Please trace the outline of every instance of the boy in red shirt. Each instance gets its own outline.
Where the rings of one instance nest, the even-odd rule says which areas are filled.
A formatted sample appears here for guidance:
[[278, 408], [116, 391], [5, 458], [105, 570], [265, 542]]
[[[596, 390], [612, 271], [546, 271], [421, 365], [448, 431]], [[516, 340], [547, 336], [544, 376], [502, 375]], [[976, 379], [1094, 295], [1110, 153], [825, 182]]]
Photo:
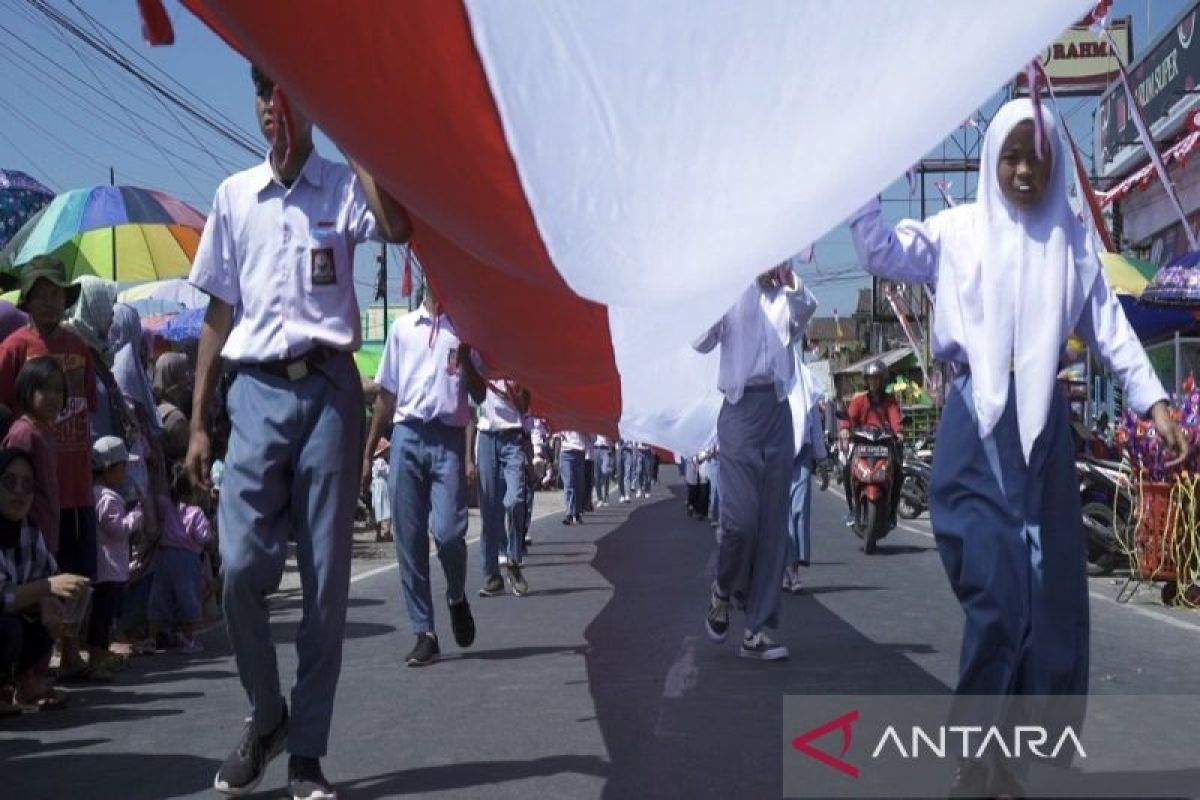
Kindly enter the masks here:
[[[29, 315], [29, 324], [8, 336], [0, 345], [0, 402], [12, 409], [15, 401], [16, 377], [27, 359], [49, 355], [58, 360], [67, 377], [67, 403], [53, 425], [53, 437], [56, 450], [60, 506], [59, 543], [55, 557], [61, 571], [95, 579], [97, 566], [96, 520], [93, 493], [89, 413], [97, 407], [96, 375], [87, 346], [81, 338], [61, 326], [67, 308], [78, 300], [81, 287], [69, 283], [63, 263], [56, 256], [37, 256], [23, 266], [19, 279], [19, 309]], [[63, 675], [86, 677], [86, 670], [74, 648], [67, 646], [64, 653]]]

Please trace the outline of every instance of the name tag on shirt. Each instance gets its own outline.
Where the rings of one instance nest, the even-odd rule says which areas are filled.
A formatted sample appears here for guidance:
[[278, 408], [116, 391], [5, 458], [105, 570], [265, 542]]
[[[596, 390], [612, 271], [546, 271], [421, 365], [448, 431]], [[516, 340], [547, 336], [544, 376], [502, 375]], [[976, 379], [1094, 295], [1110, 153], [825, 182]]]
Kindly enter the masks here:
[[333, 240], [336, 236], [336, 231], [331, 224], [319, 224], [312, 232], [312, 245], [310, 249], [310, 260], [311, 282], [312, 287], [336, 285], [337, 281], [336, 261]]

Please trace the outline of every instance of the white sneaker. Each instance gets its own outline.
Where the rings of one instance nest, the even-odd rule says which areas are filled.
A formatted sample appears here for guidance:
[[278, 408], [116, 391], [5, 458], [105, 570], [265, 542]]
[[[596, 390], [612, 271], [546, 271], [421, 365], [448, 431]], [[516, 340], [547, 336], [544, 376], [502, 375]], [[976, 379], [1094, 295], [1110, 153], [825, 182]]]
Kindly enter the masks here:
[[755, 634], [747, 630], [744, 635], [742, 642], [739, 648], [739, 656], [746, 658], [765, 661], [783, 660], [789, 658], [789, 651], [787, 647], [775, 642], [765, 633], [761, 631]]
[[630, 498], [624, 495], [620, 497], [620, 503], [624, 504], [628, 504], [630, 502]]
[[507, 566], [508, 562], [508, 558], [507, 555], [502, 554], [498, 556], [498, 562], [499, 566]]
[[801, 572], [799, 566], [793, 566], [789, 568], [791, 585], [790, 590], [792, 594], [798, 594], [802, 592]]
[[791, 566], [785, 568], [782, 578], [782, 590], [790, 593], [793, 588], [793, 579], [791, 570]]

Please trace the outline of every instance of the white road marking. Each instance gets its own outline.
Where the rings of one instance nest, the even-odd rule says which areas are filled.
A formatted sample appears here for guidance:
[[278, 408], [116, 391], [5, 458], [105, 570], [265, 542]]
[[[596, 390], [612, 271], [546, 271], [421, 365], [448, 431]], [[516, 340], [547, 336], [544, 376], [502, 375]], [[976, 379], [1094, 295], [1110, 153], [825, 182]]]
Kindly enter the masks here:
[[679, 654], [666, 674], [662, 696], [667, 699], [678, 699], [683, 697], [695, 687], [699, 670], [696, 664], [695, 652], [698, 636], [688, 636], [683, 639]]
[[[1171, 626], [1190, 631], [1200, 631], [1200, 623], [1175, 617], [1165, 612], [1149, 607], [1127, 603], [1121, 603], [1107, 594], [1094, 590], [1089, 589], [1089, 596], [1104, 601], [1118, 607]], [[931, 539], [935, 538], [931, 531], [921, 529], [905, 523], [901, 523], [897, 526], [905, 530]], [[844, 499], [843, 493], [832, 487], [828, 489]]]
[[[350, 580], [351, 584], [359, 582], [380, 574], [394, 570], [398, 568], [398, 562], [394, 562], [370, 569], [352, 576]], [[554, 514], [561, 513], [561, 510], [547, 510], [532, 517], [531, 522], [536, 521]], [[467, 539], [466, 542], [469, 545], [479, 541], [479, 536], [476, 535]]]

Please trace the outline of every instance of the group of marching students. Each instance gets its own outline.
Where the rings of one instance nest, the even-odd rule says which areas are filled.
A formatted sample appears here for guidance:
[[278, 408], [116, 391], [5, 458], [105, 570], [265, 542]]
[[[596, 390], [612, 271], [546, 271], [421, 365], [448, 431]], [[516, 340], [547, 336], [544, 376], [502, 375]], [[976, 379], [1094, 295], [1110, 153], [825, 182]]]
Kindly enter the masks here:
[[[287, 750], [289, 790], [294, 798], [335, 798], [336, 789], [323, 773], [345, 630], [355, 509], [364, 492], [389, 503], [402, 593], [416, 643], [403, 661], [414, 668], [434, 664], [441, 654], [430, 577], [431, 537], [445, 578], [443, 605], [457, 647], [472, 647], [477, 633], [467, 594], [467, 485], [476, 481], [483, 527], [479, 597], [530, 593], [523, 569], [532, 485], [562, 479], [566, 524], [579, 524], [587, 505], [608, 503], [614, 477], [619, 501], [649, 495], [657, 463], [650, 448], [567, 430], [554, 436], [530, 418], [530, 394], [460, 338], [430, 285], [419, 310], [392, 323], [376, 377], [371, 410], [353, 356], [361, 335], [352, 271], [353, 246], [369, 240], [406, 242], [414, 230], [406, 211], [358, 165], [329, 162], [313, 149], [310, 121], [293, 106], [286, 137], [277, 136], [279, 90], [255, 67], [255, 109], [271, 149], [263, 162], [230, 177], [218, 188], [189, 281], [211, 298], [193, 365], [184, 354], [166, 354], [151, 365], [135, 310], [115, 302], [111, 284], [67, 282], [61, 262], [45, 256], [21, 267], [19, 307], [29, 318], [6, 327], [0, 350], [0, 400], [10, 412], [0, 461], [0, 683], [9, 682], [0, 710], [60, 706], [55, 680], [109, 680], [119, 663], [113, 647], [196, 650], [215, 536], [206, 516], [218, 488], [222, 611], [251, 716], [213, 780], [216, 790], [235, 796], [254, 790], [272, 759]], [[930, 488], [932, 527], [949, 582], [965, 613], [956, 714], [963, 724], [990, 724], [1005, 716], [1010, 695], [1086, 695], [1089, 646], [1088, 592], [1066, 400], [1056, 379], [1066, 339], [1078, 333], [1121, 382], [1128, 406], [1151, 418], [1163, 442], [1181, 462], [1190, 448], [1145, 353], [1104, 280], [1090, 236], [1068, 202], [1069, 157], [1050, 111], [1024, 98], [1001, 107], [984, 135], [977, 198], [922, 221], [885, 224], [878, 199], [869, 201], [847, 220], [864, 268], [890, 280], [937, 286], [932, 355], [956, 369], [943, 405]], [[817, 400], [796, 347], [817, 301], [787, 262], [760, 274], [693, 346], [718, 355], [718, 388], [724, 397], [709, 454], [716, 453], [719, 541], [714, 580], [697, 618], [713, 643], [724, 643], [740, 613], [739, 656], [766, 662], [785, 659], [789, 649], [769, 634], [779, 626], [781, 587], [807, 557], [807, 484], [824, 439]], [[285, 700], [270, 633], [268, 597], [279, 587], [289, 538], [295, 541], [304, 598], [295, 687]], [[1005, 766], [966, 759], [960, 766], [955, 795], [1018, 796], [1020, 778]], [[715, 505], [698, 490], [688, 493], [693, 519]], [[173, 466], [182, 456], [190, 482]], [[709, 458], [695, 458], [695, 480]]]
[[117, 302], [117, 284], [91, 276], [69, 283], [62, 261], [47, 255], [26, 264], [20, 275], [18, 304], [0, 307], [0, 585], [0, 716], [64, 708], [71, 696], [58, 685], [112, 682], [131, 656], [163, 652], [196, 653], [203, 649], [195, 635], [219, 615], [214, 529], [209, 520], [215, 498], [195, 491], [180, 464], [187, 450], [193, 367], [185, 352], [153, 352], [135, 308]]

